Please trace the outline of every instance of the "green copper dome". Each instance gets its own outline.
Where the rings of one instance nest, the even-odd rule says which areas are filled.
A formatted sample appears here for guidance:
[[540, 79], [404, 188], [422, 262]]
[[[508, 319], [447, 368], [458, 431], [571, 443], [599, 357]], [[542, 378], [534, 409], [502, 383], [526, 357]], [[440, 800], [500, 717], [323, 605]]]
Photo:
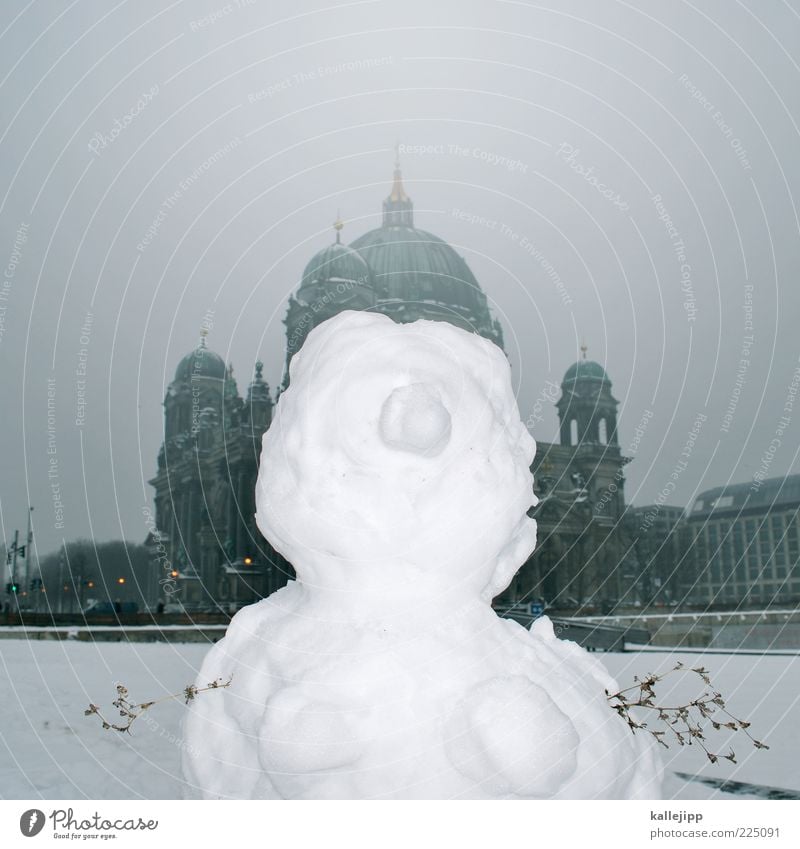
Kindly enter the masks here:
[[444, 321], [489, 339], [503, 350], [503, 333], [499, 322], [492, 317], [486, 297], [463, 257], [441, 238], [414, 226], [412, 202], [404, 190], [400, 168], [396, 162], [391, 192], [384, 201], [382, 226], [368, 232], [347, 246], [341, 244], [339, 232], [344, 225], [340, 219], [333, 225], [337, 231], [336, 242], [318, 252], [306, 266], [297, 294], [290, 297], [285, 322], [287, 335], [286, 364], [282, 386], [288, 388], [291, 361], [313, 328], [342, 310], [368, 310], [381, 313], [400, 323], [428, 320]]
[[565, 383], [573, 382], [584, 379], [601, 381], [610, 383], [610, 379], [602, 366], [596, 362], [583, 359], [571, 365], [565, 374], [562, 382]]
[[175, 380], [189, 382], [194, 378], [202, 377], [220, 379], [224, 379], [226, 374], [226, 365], [221, 357], [206, 347], [204, 340], [195, 350], [183, 357], [176, 370]]
[[310, 261], [304, 270], [298, 295], [301, 301], [307, 299], [303, 298], [304, 290], [314, 289], [318, 286], [333, 283], [357, 284], [368, 286], [372, 284], [372, 276], [370, 272], [370, 268], [358, 252], [337, 241], [319, 251]]
[[447, 243], [431, 233], [405, 225], [376, 228], [351, 243], [370, 266], [379, 298], [410, 302], [421, 301], [436, 302], [458, 310], [472, 312], [481, 325], [491, 325], [486, 298], [465, 260]]
[[370, 231], [350, 243], [371, 268], [377, 299], [376, 309], [401, 322], [413, 321], [419, 318], [447, 321], [483, 335], [502, 347], [502, 332], [497, 322], [492, 319], [486, 297], [465, 260], [444, 240], [414, 226], [413, 205], [404, 188], [399, 163], [396, 163], [391, 193], [384, 201], [382, 226]]

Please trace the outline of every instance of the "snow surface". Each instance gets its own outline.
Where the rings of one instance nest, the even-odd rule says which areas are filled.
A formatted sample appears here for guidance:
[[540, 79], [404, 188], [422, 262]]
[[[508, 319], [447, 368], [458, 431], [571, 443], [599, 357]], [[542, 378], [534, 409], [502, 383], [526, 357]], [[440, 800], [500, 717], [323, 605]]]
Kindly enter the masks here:
[[[0, 640], [0, 697], [3, 707], [3, 721], [0, 725], [0, 799], [178, 799], [186, 792], [180, 766], [182, 742], [181, 722], [187, 711], [182, 701], [163, 702], [135, 724], [131, 736], [102, 730], [96, 717], [84, 717], [83, 711], [90, 701], [110, 711], [117, 681], [129, 687], [132, 698], [145, 700], [180, 690], [194, 679], [210, 645], [199, 643], [84, 643], [79, 642]], [[689, 665], [705, 665], [711, 672], [713, 682], [726, 697], [734, 713], [753, 722], [751, 730], [771, 747], [765, 751], [750, 749], [740, 732], [731, 739], [740, 763], [710, 765], [696, 748], [671, 748], [662, 752], [667, 770], [663, 797], [678, 799], [742, 799], [674, 776], [675, 771], [800, 790], [800, 736], [796, 732], [800, 709], [800, 658], [704, 655], [676, 651], [670, 654], [603, 654], [599, 656], [622, 686], [632, 683], [633, 676], [670, 668], [678, 659]], [[661, 686], [666, 697], [691, 692], [690, 680], [668, 679]], [[198, 695], [198, 699], [219, 699], [222, 690]], [[718, 736], [720, 747], [728, 739]]]
[[291, 365], [291, 382], [265, 435], [256, 495], [258, 525], [270, 542], [296, 567], [297, 581], [235, 615], [225, 638], [209, 652], [196, 683], [233, 676], [233, 684], [218, 697], [193, 701], [186, 720], [185, 776], [205, 798], [654, 798], [660, 795], [661, 766], [653, 739], [633, 734], [608, 708], [604, 691], [616, 685], [600, 662], [574, 644], [557, 640], [546, 617], [530, 630], [497, 617], [489, 605], [533, 550], [537, 525], [526, 513], [535, 501], [530, 468], [536, 445], [520, 419], [505, 355], [491, 342], [442, 322], [421, 321], [402, 326], [379, 314], [345, 312], [314, 329]]

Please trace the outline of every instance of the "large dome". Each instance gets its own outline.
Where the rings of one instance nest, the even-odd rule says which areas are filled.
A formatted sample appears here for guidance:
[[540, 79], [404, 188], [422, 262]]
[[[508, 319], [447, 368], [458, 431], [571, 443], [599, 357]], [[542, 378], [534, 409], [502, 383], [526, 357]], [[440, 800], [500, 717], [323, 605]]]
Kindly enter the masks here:
[[433, 234], [407, 225], [391, 225], [380, 227], [368, 232], [353, 242], [351, 246], [362, 256], [372, 270], [379, 299], [410, 302], [423, 301], [434, 302], [463, 313], [473, 313], [480, 325], [492, 325], [486, 298], [465, 260], [446, 242]]
[[337, 241], [315, 254], [306, 267], [297, 293], [290, 297], [285, 322], [287, 335], [286, 366], [282, 386], [289, 387], [291, 361], [315, 326], [345, 310], [368, 310], [384, 314], [400, 324], [426, 320], [444, 321], [487, 338], [503, 350], [503, 335], [499, 322], [492, 317], [486, 297], [466, 262], [453, 247], [440, 238], [414, 226], [412, 201], [404, 191], [399, 164], [396, 164], [391, 192], [384, 201], [382, 226], [369, 231], [347, 246], [340, 243], [342, 220], [336, 221]]
[[384, 201], [382, 226], [368, 232], [350, 244], [371, 268], [377, 300], [375, 309], [400, 322], [409, 322], [419, 319], [443, 320], [485, 336], [503, 348], [502, 332], [498, 323], [492, 319], [486, 297], [466, 262], [453, 247], [439, 237], [414, 226], [413, 205], [404, 188], [399, 163], [396, 162], [391, 192]]

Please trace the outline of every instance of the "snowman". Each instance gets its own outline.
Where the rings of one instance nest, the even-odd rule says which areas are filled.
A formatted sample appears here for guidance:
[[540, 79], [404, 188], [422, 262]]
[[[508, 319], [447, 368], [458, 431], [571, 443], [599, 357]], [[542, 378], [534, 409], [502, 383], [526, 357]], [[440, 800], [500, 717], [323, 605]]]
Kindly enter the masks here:
[[313, 330], [291, 364], [290, 381], [264, 438], [256, 496], [258, 526], [274, 547], [294, 565], [297, 579], [271, 596], [238, 612], [204, 661], [197, 684], [233, 676], [231, 686], [192, 701], [185, 720], [184, 774], [194, 794], [207, 798], [320, 799], [413, 798], [658, 798], [662, 768], [649, 735], [636, 735], [609, 709], [604, 691], [618, 689], [604, 667], [576, 644], [557, 639], [547, 617], [538, 618], [530, 630], [497, 616], [490, 606], [534, 548], [537, 526], [527, 513], [535, 503], [530, 468], [536, 445], [520, 419], [504, 354], [492, 342], [443, 322], [423, 321], [402, 325], [376, 313], [344, 312]]

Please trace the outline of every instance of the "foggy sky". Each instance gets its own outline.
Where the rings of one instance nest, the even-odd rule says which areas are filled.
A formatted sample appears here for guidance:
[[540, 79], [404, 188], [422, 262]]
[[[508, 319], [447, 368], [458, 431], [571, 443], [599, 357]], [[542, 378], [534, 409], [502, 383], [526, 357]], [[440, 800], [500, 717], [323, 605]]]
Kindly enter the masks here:
[[[704, 488], [798, 470], [800, 404], [785, 403], [798, 374], [800, 298], [798, 248], [800, 6], [796, 3], [704, 3], [532, 2], [249, 2], [11, 2], [0, 19], [0, 263], [0, 352], [3, 407], [2, 533], [8, 542], [32, 503], [39, 554], [78, 536], [143, 540], [163, 426], [162, 401], [179, 359], [196, 345], [204, 316], [212, 322], [208, 345], [230, 362], [243, 395], [259, 357], [273, 389], [283, 373], [286, 303], [312, 253], [334, 240], [331, 225], [341, 209], [346, 242], [379, 225], [398, 140], [406, 188], [415, 205], [415, 224], [446, 239], [466, 258], [502, 324], [522, 416], [538, 441], [557, 441], [557, 421], [547, 381], [559, 382], [585, 339], [590, 357], [605, 365], [620, 403], [620, 446], [628, 457], [626, 500], [645, 505], [660, 497], [683, 507]], [[694, 427], [688, 462], [674, 474]], [[634, 430], [644, 418], [648, 425], [635, 443]]]

